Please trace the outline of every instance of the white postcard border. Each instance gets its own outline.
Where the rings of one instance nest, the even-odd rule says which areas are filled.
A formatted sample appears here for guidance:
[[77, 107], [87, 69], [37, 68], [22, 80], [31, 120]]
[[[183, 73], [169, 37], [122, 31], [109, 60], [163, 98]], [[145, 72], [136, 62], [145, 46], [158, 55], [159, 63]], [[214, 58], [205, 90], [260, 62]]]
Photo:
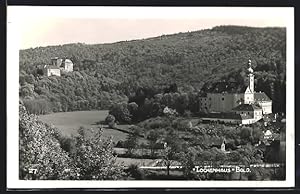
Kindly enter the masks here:
[[[253, 188], [268, 187], [293, 187], [295, 184], [295, 155], [294, 148], [295, 137], [294, 130], [295, 130], [294, 89], [294, 8], [290, 7], [280, 8], [246, 8], [240, 7], [236, 8], [208, 7], [190, 7], [183, 8], [157, 7], [78, 7], [63, 7], [67, 10], [64, 14], [61, 7], [37, 7], [33, 8], [29, 6], [8, 6], [7, 45], [7, 143], [7, 187], [10, 188], [138, 188], [145, 187], [180, 188], [185, 187], [194, 188], [199, 187], [207, 188], [234, 187], [238, 188], [243, 187]], [[280, 17], [284, 18], [287, 23], [287, 62], [287, 86], [286, 90], [287, 102], [286, 121], [287, 125], [286, 142], [286, 181], [57, 181], [19, 180], [18, 151], [18, 120], [19, 116], [18, 112], [19, 92], [19, 60], [20, 26], [19, 19], [25, 16], [21, 14], [27, 13], [31, 17], [55, 17], [63, 17], [108, 18], [125, 18], [148, 17], [160, 18], [164, 17], [171, 18], [187, 18], [200, 17], [195, 10], [203, 14], [207, 14], [208, 18], [213, 17], [211, 13], [214, 13], [214, 17], [218, 17], [226, 12], [222, 17], [231, 17], [235, 14], [251, 10], [258, 12], [264, 12], [270, 14], [280, 10]], [[50, 13], [49, 9], [57, 11]], [[183, 14], [178, 15], [178, 9]], [[73, 14], [78, 12], [79, 10], [81, 14]], [[154, 10], [156, 14], [151, 14]]]

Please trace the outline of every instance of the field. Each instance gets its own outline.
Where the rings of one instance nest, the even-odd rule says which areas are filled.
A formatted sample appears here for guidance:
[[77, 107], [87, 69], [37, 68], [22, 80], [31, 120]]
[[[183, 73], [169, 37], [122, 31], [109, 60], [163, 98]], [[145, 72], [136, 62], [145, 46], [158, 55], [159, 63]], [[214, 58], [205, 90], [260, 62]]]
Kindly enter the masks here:
[[[61, 130], [62, 134], [69, 136], [70, 135], [76, 133], [76, 131], [79, 127], [92, 128], [96, 128], [102, 126], [97, 124], [100, 121], [106, 120], [105, 119], [108, 114], [108, 110], [102, 110], [100, 111], [86, 111], [66, 112], [56, 113], [44, 115], [40, 115], [39, 118], [42, 121], [49, 124], [53, 124], [56, 127]], [[103, 131], [103, 137], [106, 138], [112, 137], [114, 142], [116, 142], [120, 140], [125, 140], [128, 134], [114, 129], [105, 128]], [[125, 129], [127, 129], [129, 125], [118, 125], [118, 128]], [[104, 125], [104, 127], [108, 127], [106, 126]]]

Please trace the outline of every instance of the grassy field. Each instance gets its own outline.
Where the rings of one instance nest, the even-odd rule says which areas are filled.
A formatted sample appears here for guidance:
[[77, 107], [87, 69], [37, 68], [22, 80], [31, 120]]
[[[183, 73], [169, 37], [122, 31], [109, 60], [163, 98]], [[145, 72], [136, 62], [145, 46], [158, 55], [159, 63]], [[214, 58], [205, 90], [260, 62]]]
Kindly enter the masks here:
[[[53, 124], [56, 127], [61, 130], [61, 132], [65, 135], [70, 135], [76, 133], [76, 131], [79, 127], [92, 128], [96, 128], [101, 126], [96, 124], [98, 123], [97, 122], [105, 120], [106, 116], [108, 115], [108, 111], [107, 110], [103, 110], [101, 111], [86, 111], [66, 112], [56, 113], [45, 115], [40, 115], [39, 118], [42, 121], [49, 124]], [[103, 132], [103, 137], [108, 138], [111, 136], [113, 137], [113, 141], [116, 142], [120, 140], [125, 140], [128, 134], [114, 129], [105, 128]], [[119, 125], [118, 127], [122, 129], [126, 129], [130, 126], [126, 125]], [[106, 127], [108, 126], [103, 126]]]
[[154, 166], [154, 165], [157, 160], [155, 159], [145, 159], [129, 158], [123, 158], [119, 157], [116, 159], [116, 163], [119, 164], [121, 164], [125, 166], [129, 166], [133, 164], [139, 166]]

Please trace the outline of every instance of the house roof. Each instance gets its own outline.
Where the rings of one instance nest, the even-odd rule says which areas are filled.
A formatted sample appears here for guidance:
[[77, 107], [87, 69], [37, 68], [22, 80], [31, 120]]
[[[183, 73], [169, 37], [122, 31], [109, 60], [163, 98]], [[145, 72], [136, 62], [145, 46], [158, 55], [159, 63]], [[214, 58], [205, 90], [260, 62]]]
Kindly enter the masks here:
[[253, 118], [249, 115], [243, 114], [238, 114], [230, 112], [225, 112], [227, 113], [211, 113], [207, 114], [204, 118], [212, 118], [227, 119], [240, 120], [249, 119]]
[[44, 68], [51, 69], [61, 69], [59, 67], [52, 65], [48, 65]]
[[253, 119], [253, 117], [249, 116], [251, 115], [245, 114], [240, 114], [242, 120], [249, 119]]
[[254, 100], [257, 101], [271, 101], [271, 99], [264, 93], [266, 92], [255, 92], [254, 95]]
[[264, 135], [268, 136], [273, 134], [272, 133], [270, 130], [269, 130], [267, 130]]
[[248, 86], [244, 86], [237, 82], [226, 82], [222, 81], [224, 82], [216, 82], [211, 85], [212, 86], [207, 87], [203, 87], [202, 90], [209, 93], [244, 93], [247, 87]]
[[261, 107], [257, 105], [253, 104], [243, 104], [239, 105], [231, 110], [235, 111], [248, 111], [261, 110]]

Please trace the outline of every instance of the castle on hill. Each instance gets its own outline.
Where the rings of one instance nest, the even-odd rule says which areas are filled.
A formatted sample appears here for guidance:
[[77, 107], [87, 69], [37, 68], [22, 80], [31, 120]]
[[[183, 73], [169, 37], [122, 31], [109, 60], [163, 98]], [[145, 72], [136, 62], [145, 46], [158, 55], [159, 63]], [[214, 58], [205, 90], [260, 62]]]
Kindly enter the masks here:
[[61, 76], [61, 72], [72, 72], [73, 70], [73, 63], [70, 59], [64, 58], [60, 58], [56, 57], [51, 59], [51, 65], [45, 65], [43, 69], [43, 74], [47, 76]]
[[247, 70], [249, 80], [247, 86], [243, 87], [238, 87], [238, 83], [234, 82], [222, 82], [214, 83], [212, 87], [208, 89], [208, 91], [200, 95], [200, 111], [208, 113], [203, 119], [205, 121], [216, 121], [228, 123], [247, 124], [251, 124], [263, 118], [263, 115], [272, 114], [272, 100], [263, 92], [256, 92], [254, 86], [254, 72], [251, 65], [251, 59], [248, 62], [249, 67]]

